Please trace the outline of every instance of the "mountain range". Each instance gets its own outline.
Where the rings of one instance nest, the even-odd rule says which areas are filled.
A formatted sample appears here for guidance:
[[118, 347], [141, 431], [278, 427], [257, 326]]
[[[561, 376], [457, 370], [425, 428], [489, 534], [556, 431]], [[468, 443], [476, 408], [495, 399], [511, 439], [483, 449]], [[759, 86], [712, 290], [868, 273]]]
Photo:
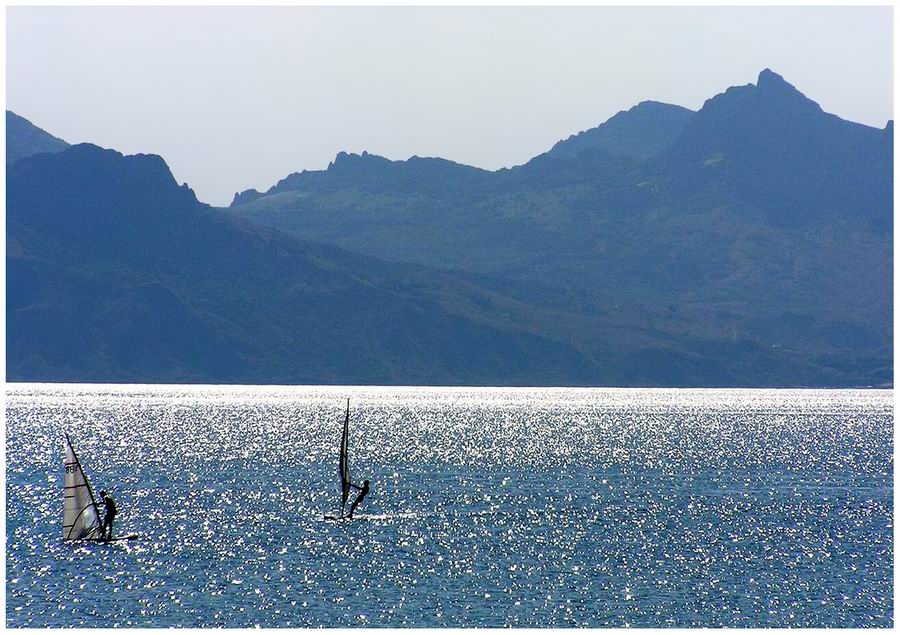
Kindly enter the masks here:
[[87, 144], [70, 146], [7, 112], [7, 374], [10, 381], [95, 381], [512, 385], [774, 386], [884, 386], [892, 383], [892, 123], [882, 130], [843, 120], [826, 112], [775, 73], [765, 69], [754, 84], [730, 88], [695, 111], [659, 102], [643, 102], [596, 127], [572, 136], [521, 166], [491, 172], [433, 157], [393, 161], [371, 154], [339, 154], [326, 170], [290, 174], [266, 191], [241, 191], [228, 209], [201, 204], [187, 186], [179, 186], [160, 157], [124, 155]]

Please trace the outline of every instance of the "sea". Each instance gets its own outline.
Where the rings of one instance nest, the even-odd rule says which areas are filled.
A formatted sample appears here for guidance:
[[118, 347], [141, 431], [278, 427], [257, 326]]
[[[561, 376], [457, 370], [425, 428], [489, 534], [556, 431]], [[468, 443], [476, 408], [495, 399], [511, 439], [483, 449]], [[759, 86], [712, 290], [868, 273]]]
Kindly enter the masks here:
[[[10, 384], [6, 386], [6, 626], [15, 627], [893, 627], [893, 395], [891, 390], [803, 390], [218, 386]], [[95, 493], [107, 489], [117, 502], [116, 535], [137, 534], [137, 539], [108, 544], [62, 541], [64, 433], [68, 433]], [[327, 521], [323, 516], [340, 513], [339, 445], [348, 397], [350, 401], [349, 462], [354, 483], [370, 480], [371, 490], [351, 521]]]

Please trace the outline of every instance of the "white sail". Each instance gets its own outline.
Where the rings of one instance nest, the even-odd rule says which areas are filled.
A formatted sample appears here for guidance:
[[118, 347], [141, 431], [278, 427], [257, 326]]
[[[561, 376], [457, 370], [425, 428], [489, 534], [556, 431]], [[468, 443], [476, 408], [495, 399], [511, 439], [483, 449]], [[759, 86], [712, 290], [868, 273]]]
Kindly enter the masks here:
[[99, 538], [102, 534], [98, 508], [87, 478], [75, 453], [68, 436], [66, 434], [65, 447], [64, 503], [63, 510], [63, 540], [75, 540], [87, 538]]
[[341, 480], [342, 496], [342, 505], [341, 514], [343, 515], [344, 509], [350, 493], [350, 488], [351, 480], [349, 468], [348, 452], [349, 432], [349, 398], [347, 401], [347, 408], [343, 430], [341, 440], [339, 459], [339, 472]]

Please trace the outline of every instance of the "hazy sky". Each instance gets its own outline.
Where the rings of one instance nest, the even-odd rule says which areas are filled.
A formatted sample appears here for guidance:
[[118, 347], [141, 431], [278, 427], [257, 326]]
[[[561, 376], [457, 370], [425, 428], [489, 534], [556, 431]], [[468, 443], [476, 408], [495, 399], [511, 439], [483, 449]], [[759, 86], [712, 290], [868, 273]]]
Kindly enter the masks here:
[[438, 156], [489, 169], [521, 164], [571, 134], [595, 126], [641, 100], [652, 99], [698, 109], [706, 99], [732, 85], [755, 82], [758, 71], [769, 66], [831, 113], [881, 128], [892, 115], [892, 9], [824, 7], [570, 8], [134, 7], [8, 7], [7, 12], [7, 107], [68, 142], [88, 141], [127, 153], [162, 154], [179, 182], [188, 182], [202, 201], [227, 205], [235, 191], [253, 187], [263, 191], [294, 170], [323, 169], [338, 151], [367, 151], [400, 160], [412, 155]]

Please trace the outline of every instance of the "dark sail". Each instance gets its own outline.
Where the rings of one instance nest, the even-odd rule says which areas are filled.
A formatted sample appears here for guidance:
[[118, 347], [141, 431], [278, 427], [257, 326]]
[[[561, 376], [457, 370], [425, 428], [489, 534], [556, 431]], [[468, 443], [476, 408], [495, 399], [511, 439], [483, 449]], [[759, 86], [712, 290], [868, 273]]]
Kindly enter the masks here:
[[341, 441], [339, 461], [339, 472], [341, 480], [342, 500], [341, 514], [343, 515], [345, 506], [349, 496], [351, 487], [351, 480], [349, 468], [348, 453], [349, 427], [349, 399], [348, 399], [345, 419]]

